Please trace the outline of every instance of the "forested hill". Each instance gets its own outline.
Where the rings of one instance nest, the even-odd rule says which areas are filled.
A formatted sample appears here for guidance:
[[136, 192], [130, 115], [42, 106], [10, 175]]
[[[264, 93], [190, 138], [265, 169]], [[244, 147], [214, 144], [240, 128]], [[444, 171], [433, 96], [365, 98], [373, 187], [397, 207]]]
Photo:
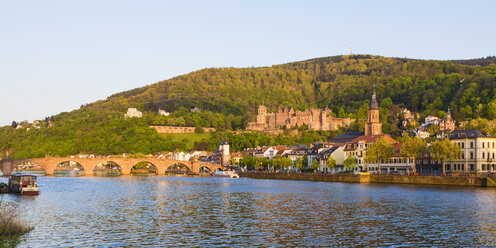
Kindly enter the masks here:
[[[379, 101], [389, 97], [393, 103], [406, 107], [413, 111], [428, 114], [437, 114], [438, 109], [445, 111], [450, 105], [455, 118], [462, 119], [489, 115], [487, 105], [495, 96], [495, 66], [493, 58], [473, 60], [466, 60], [466, 63], [489, 63], [489, 66], [467, 66], [460, 61], [456, 62], [392, 58], [364, 55], [353, 55], [321, 58], [269, 67], [253, 68], [213, 68], [201, 70], [141, 88], [113, 95], [106, 100], [92, 104], [88, 107], [122, 113], [128, 107], [137, 107], [143, 111], [155, 111], [161, 108], [170, 111], [176, 111], [181, 107], [197, 107], [217, 113], [221, 113], [226, 117], [243, 117], [242, 121], [252, 120], [257, 106], [263, 103], [273, 110], [280, 106], [292, 106], [298, 109], [329, 106], [338, 114], [355, 113], [370, 97], [372, 85], [376, 86]], [[231, 126], [228, 123], [227, 128], [242, 128], [244, 124]]]
[[[147, 124], [196, 126], [201, 127], [213, 126], [220, 130], [244, 129], [248, 121], [255, 121], [256, 107], [262, 103], [273, 111], [279, 106], [292, 106], [297, 109], [329, 106], [337, 116], [365, 118], [372, 89], [375, 85], [382, 112], [386, 114], [394, 107], [404, 107], [424, 115], [443, 115], [449, 106], [457, 121], [480, 117], [492, 119], [496, 117], [496, 68], [494, 56], [482, 59], [451, 61], [421, 60], [362, 55], [351, 55], [320, 58], [268, 67], [248, 68], [210, 68], [197, 71], [144, 87], [116, 94], [104, 100], [82, 106], [79, 110], [54, 116], [54, 126], [22, 133], [6, 126], [0, 130], [0, 152], [10, 151], [22, 157], [29, 156], [61, 155], [88, 152], [103, 154], [115, 154], [123, 152], [138, 152], [147, 153], [179, 147], [144, 128]], [[128, 107], [135, 107], [144, 112], [144, 118], [140, 120], [123, 120]], [[21, 146], [33, 143], [45, 148], [36, 148], [36, 152], [26, 150]], [[392, 129], [396, 124], [384, 115], [385, 128]], [[158, 108], [173, 113], [168, 117], [157, 116]], [[200, 112], [188, 111], [193, 107], [200, 108]]]

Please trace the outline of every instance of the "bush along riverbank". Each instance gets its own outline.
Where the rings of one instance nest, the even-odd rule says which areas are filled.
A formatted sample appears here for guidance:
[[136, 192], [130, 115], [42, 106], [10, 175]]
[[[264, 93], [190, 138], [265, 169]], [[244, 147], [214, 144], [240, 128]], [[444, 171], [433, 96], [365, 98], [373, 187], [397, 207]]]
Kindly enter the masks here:
[[5, 200], [2, 195], [0, 197], [0, 248], [15, 247], [22, 241], [22, 236], [26, 234], [32, 230], [30, 226], [19, 217], [21, 212], [17, 203]]
[[492, 177], [481, 177], [435, 176], [419, 176], [397, 175], [371, 175], [366, 173], [358, 175], [350, 174], [334, 174], [312, 173], [280, 173], [258, 172], [239, 172], [240, 177], [246, 177], [260, 179], [270, 179], [293, 180], [321, 181], [330, 182], [370, 183], [380, 183], [403, 184], [443, 185], [466, 186], [491, 187], [496, 187], [496, 178]]

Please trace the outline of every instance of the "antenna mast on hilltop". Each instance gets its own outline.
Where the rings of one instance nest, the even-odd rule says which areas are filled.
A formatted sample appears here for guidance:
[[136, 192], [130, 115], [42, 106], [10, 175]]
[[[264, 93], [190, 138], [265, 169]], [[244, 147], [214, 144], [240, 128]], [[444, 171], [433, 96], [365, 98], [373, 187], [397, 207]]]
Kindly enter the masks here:
[[352, 42], [350, 42], [350, 55], [352, 55]]

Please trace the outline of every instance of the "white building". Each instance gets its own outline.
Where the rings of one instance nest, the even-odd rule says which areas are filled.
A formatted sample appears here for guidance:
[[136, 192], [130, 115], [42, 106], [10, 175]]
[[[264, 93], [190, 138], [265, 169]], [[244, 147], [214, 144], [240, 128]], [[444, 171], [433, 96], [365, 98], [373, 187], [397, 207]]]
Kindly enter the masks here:
[[159, 109], [158, 112], [159, 115], [165, 116], [169, 116], [170, 114], [171, 113], [164, 111], [166, 110]]
[[432, 116], [428, 116], [427, 118], [426, 116], [424, 123], [426, 126], [429, 125], [433, 124], [438, 125], [440, 120], [438, 117]]
[[419, 130], [418, 128], [415, 132], [417, 138], [418, 137], [421, 139], [425, 139], [429, 137], [430, 137], [431, 134], [427, 131], [423, 131], [423, 130], [419, 128]]
[[220, 163], [225, 166], [228, 165], [230, 158], [230, 146], [228, 142], [226, 141], [224, 141], [220, 143], [219, 148], [219, 158], [221, 159]]
[[461, 151], [461, 155], [459, 159], [446, 162], [446, 171], [449, 172], [478, 173], [496, 172], [496, 138], [486, 134], [487, 133], [472, 129], [470, 130], [461, 130], [453, 131], [450, 135], [450, 140], [454, 143], [458, 145]]
[[135, 108], [128, 108], [128, 110], [126, 114], [125, 113], [125, 118], [131, 118], [135, 117], [140, 118], [142, 117], [142, 112], [139, 111]]

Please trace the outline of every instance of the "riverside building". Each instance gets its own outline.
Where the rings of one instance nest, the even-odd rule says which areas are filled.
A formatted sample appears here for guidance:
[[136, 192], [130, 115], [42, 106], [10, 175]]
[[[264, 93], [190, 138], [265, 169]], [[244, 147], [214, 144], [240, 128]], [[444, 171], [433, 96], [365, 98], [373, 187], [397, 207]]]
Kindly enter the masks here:
[[496, 172], [496, 138], [487, 134], [487, 133], [472, 129], [470, 130], [457, 130], [450, 133], [450, 141], [457, 144], [461, 151], [461, 155], [458, 159], [446, 162], [446, 171], [453, 173], [483, 173], [481, 174]]
[[372, 173], [378, 173], [378, 163], [366, 163], [366, 155], [368, 146], [381, 137], [383, 137], [394, 146], [394, 155], [389, 159], [381, 161], [381, 173], [387, 173], [396, 172], [402, 174], [406, 174], [413, 171], [413, 159], [411, 158], [402, 157], [399, 152], [401, 148], [402, 144], [387, 134], [382, 134], [382, 124], [379, 120], [379, 112], [375, 89], [374, 88], [367, 119], [365, 123], [365, 135], [361, 135], [346, 143], [344, 150], [345, 158], [354, 157], [357, 159], [357, 165], [355, 168], [356, 171], [364, 171], [368, 170]]

